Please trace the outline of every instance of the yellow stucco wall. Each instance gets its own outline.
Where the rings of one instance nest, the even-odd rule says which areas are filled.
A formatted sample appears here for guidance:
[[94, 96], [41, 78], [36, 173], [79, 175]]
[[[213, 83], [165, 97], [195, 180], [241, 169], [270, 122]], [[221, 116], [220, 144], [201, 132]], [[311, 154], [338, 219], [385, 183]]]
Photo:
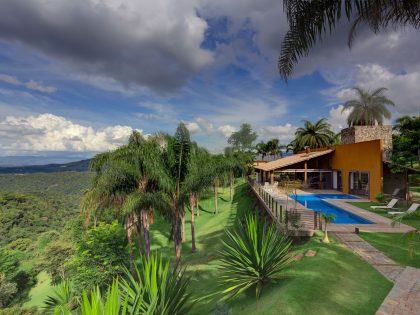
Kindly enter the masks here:
[[369, 199], [374, 200], [376, 195], [380, 192], [382, 192], [383, 184], [383, 165], [382, 160], [383, 144], [383, 140], [374, 140], [358, 143], [333, 146], [335, 150], [331, 158], [331, 168], [337, 170], [341, 170], [342, 176], [342, 186], [344, 194], [349, 192], [349, 171], [364, 171], [369, 172], [369, 179], [370, 183], [369, 192]]

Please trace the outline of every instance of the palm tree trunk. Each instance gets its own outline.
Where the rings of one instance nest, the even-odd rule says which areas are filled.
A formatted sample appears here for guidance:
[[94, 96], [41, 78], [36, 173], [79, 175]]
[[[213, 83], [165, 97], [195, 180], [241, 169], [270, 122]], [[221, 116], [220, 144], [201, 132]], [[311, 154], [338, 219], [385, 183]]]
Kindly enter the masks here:
[[234, 179], [233, 173], [231, 171], [230, 178], [230, 201], [232, 202], [233, 191]]
[[97, 224], [97, 217], [95, 214], [93, 220], [94, 218], [94, 228], [96, 228]]
[[195, 239], [195, 235], [194, 214], [195, 198], [195, 194], [194, 193], [190, 193], [189, 199], [190, 203], [191, 217], [191, 236], [192, 246], [191, 251], [194, 252], [196, 251]]
[[182, 209], [181, 214], [181, 238], [182, 242], [185, 242], [185, 211], [186, 210]]
[[216, 178], [214, 182], [214, 197], [215, 209], [215, 213], [218, 214], [218, 183], [219, 185], [218, 180], [218, 178]]
[[201, 216], [200, 215], [199, 200], [199, 194], [197, 193], [195, 193], [196, 206], [197, 212], [197, 217]]
[[175, 253], [177, 262], [179, 262], [181, 258], [182, 243], [181, 232], [181, 210], [180, 208], [177, 204], [176, 207], [174, 222], [174, 235], [173, 235], [175, 246]]
[[130, 215], [128, 215], [125, 227], [126, 227], [127, 238], [129, 246], [129, 255], [130, 265], [132, 268], [133, 264], [134, 258], [132, 247], [132, 241], [133, 223], [133, 217], [131, 213]]
[[143, 230], [144, 242], [144, 253], [147, 259], [149, 258], [150, 254], [150, 242], [149, 223], [149, 210], [147, 209], [142, 209], [141, 212], [141, 218]]

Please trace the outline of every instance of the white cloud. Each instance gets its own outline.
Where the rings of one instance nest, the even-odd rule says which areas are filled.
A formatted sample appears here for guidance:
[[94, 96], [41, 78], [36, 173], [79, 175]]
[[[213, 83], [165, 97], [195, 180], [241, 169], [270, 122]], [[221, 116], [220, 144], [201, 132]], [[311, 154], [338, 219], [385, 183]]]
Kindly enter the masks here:
[[350, 112], [349, 108], [344, 111], [343, 110], [343, 105], [339, 105], [339, 106], [331, 108], [330, 112], [329, 113], [328, 121], [331, 125], [334, 131], [338, 132], [342, 129], [347, 127], [347, 118]]
[[0, 122], [0, 148], [4, 153], [11, 152], [33, 152], [56, 151], [83, 152], [99, 152], [113, 149], [127, 142], [127, 140], [133, 129], [131, 127], [118, 125], [98, 129], [88, 126], [75, 123], [63, 117], [50, 114], [42, 114], [37, 116], [27, 116], [23, 117], [9, 116]]
[[217, 128], [217, 131], [225, 137], [228, 138], [233, 132], [237, 131], [237, 128], [231, 125], [222, 125]]
[[187, 129], [188, 129], [191, 134], [195, 134], [198, 133], [202, 131], [200, 127], [197, 122], [186, 122], [185, 125]]
[[4, 74], [0, 74], [0, 81], [1, 81], [14, 85], [20, 85], [21, 83], [16, 77]]
[[[352, 85], [372, 90], [380, 87], [384, 87], [388, 89], [385, 93], [396, 105], [395, 107], [388, 107], [393, 115], [393, 118], [403, 115], [420, 115], [420, 70], [410, 69], [408, 72], [396, 73], [385, 67], [378, 64], [368, 64], [364, 65], [358, 65], [354, 74]], [[343, 102], [354, 97], [356, 93], [348, 87], [344, 87], [336, 93], [337, 99]]]
[[45, 86], [42, 84], [38, 82], [31, 80], [27, 82], [26, 81], [25, 85], [27, 88], [45, 93], [53, 93], [57, 91], [57, 88], [52, 86]]
[[289, 123], [284, 124], [286, 125], [275, 125], [263, 127], [261, 130], [261, 134], [265, 139], [274, 138], [279, 139], [281, 142], [286, 143], [290, 142], [294, 137], [294, 134], [297, 128], [297, 127]]
[[53, 93], [57, 91], [57, 88], [52, 86], [46, 86], [39, 82], [32, 80], [25, 82], [20, 81], [19, 79], [13, 76], [8, 75], [4, 74], [0, 74], [0, 81], [1, 81], [14, 85], [20, 86], [24, 86], [29, 89], [34, 90], [45, 93]]

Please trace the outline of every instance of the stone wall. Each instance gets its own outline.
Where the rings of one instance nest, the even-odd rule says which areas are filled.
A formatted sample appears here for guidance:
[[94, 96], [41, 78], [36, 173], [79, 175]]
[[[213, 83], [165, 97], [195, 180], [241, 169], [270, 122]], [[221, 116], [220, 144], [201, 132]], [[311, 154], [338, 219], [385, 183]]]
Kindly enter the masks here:
[[392, 150], [392, 126], [386, 125], [388, 126], [356, 126], [344, 129], [341, 132], [341, 140], [342, 144], [348, 144], [379, 139], [383, 139], [384, 147], [384, 151], [388, 151]]

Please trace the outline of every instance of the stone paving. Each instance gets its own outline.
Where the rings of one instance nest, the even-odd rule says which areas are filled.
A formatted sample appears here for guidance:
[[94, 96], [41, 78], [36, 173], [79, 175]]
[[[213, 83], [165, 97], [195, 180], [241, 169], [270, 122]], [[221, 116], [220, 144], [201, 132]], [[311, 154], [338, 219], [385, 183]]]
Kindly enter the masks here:
[[346, 233], [334, 233], [334, 236], [349, 248], [370, 264], [382, 274], [391, 281], [395, 281], [402, 272], [404, 268], [399, 265], [374, 247], [365, 241], [360, 237], [356, 234]]
[[376, 315], [416, 315], [420, 314], [420, 269], [410, 267], [406, 267], [397, 280], [394, 286], [376, 313]]
[[334, 236], [345, 245], [359, 255], [363, 259], [369, 263], [382, 274], [391, 281], [395, 282], [394, 286], [378, 310], [376, 315], [420, 315], [420, 269], [409, 267], [402, 267], [371, 245], [355, 234], [347, 233], [334, 233]]

